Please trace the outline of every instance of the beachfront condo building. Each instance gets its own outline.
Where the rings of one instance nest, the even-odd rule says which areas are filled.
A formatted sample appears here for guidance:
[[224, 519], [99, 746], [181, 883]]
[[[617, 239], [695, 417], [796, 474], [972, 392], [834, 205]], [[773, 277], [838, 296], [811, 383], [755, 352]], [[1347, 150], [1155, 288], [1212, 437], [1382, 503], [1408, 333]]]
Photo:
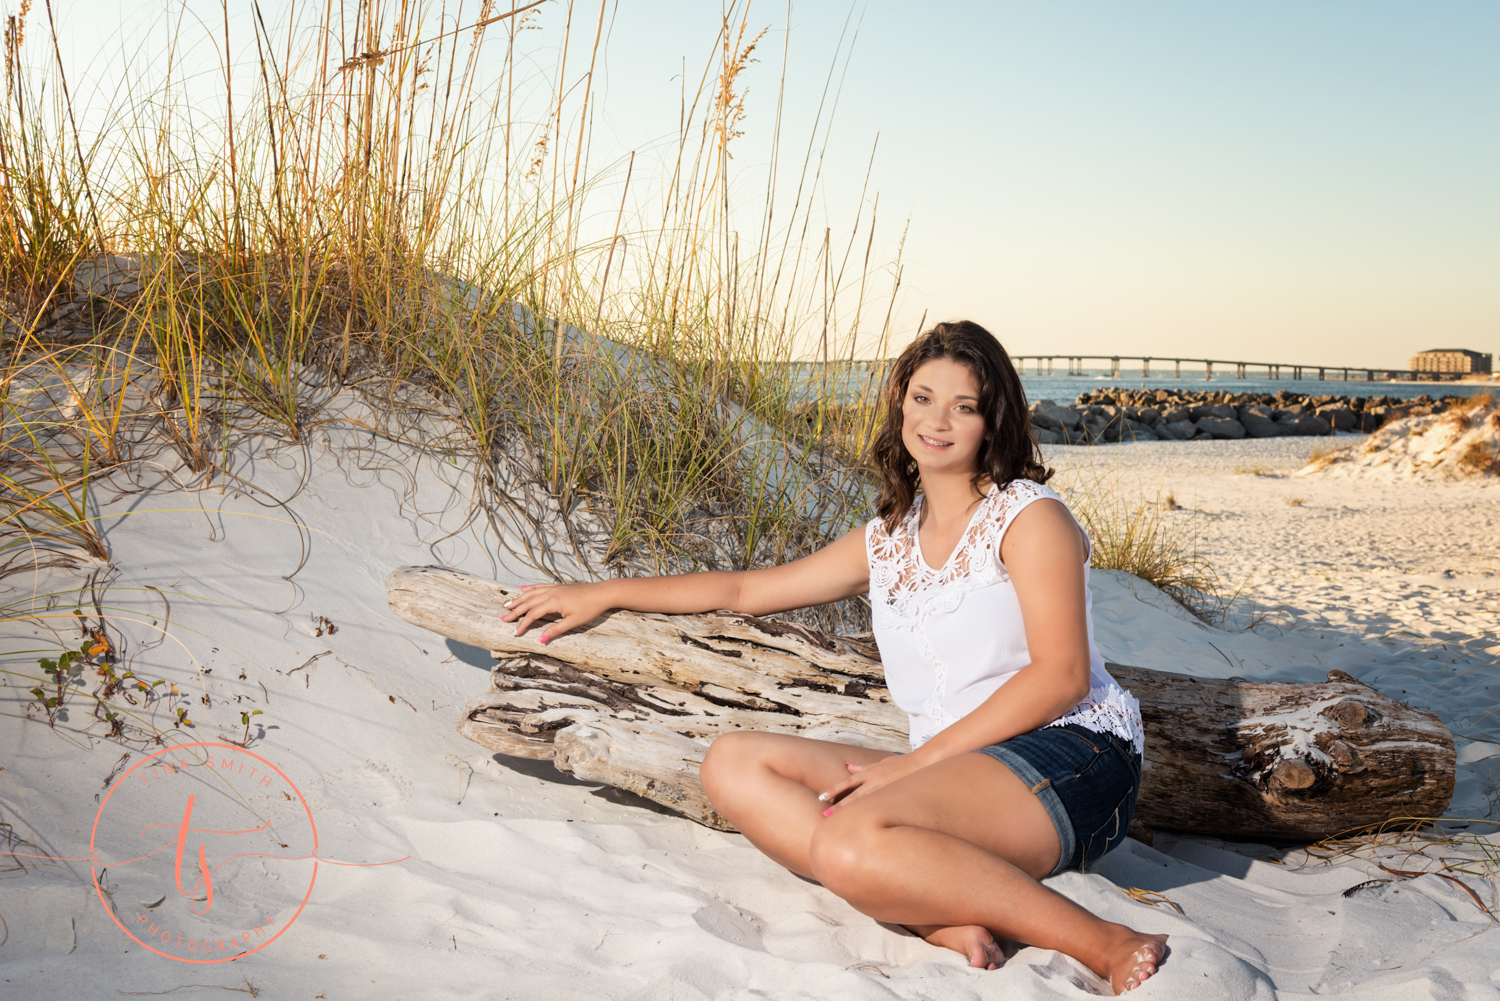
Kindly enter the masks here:
[[1434, 349], [1420, 352], [1410, 358], [1409, 369], [1415, 372], [1455, 373], [1462, 374], [1490, 374], [1492, 370], [1492, 355], [1464, 349]]

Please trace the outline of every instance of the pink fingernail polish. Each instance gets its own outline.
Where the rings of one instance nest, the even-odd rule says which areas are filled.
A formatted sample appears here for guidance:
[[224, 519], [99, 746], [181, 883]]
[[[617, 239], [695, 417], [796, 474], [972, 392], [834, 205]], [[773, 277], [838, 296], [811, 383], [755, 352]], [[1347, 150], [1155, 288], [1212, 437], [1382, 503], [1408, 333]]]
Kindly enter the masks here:
[[824, 817], [830, 816], [833, 811], [833, 807], [831, 807], [823, 812]]
[[547, 643], [549, 638], [545, 635], [540, 638], [540, 643], [545, 644]]

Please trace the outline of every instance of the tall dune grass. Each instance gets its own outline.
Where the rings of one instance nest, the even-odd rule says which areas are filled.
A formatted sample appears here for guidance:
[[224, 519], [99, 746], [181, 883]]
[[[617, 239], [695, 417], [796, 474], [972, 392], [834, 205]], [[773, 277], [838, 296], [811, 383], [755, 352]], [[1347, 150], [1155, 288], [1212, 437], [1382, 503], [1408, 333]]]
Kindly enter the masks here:
[[[447, 8], [418, 0], [329, 0], [310, 21], [271, 31], [256, 16], [254, 62], [236, 62], [226, 26], [177, 26], [168, 53], [221, 45], [220, 71], [192, 76], [170, 55], [112, 94], [64, 77], [54, 36], [23, 8], [7, 19], [5, 103], [0, 119], [0, 573], [51, 564], [77, 553], [107, 561], [107, 542], [91, 519], [90, 485], [165, 475], [186, 487], [235, 482], [233, 456], [269, 442], [307, 443], [324, 424], [355, 421], [476, 469], [471, 517], [488, 520], [514, 557], [558, 578], [765, 565], [804, 555], [867, 518], [872, 486], [857, 465], [877, 424], [879, 367], [860, 364], [858, 345], [885, 354], [901, 263], [872, 260], [875, 199], [838, 233], [815, 209], [829, 122], [822, 111], [797, 163], [775, 156], [760, 204], [736, 204], [734, 148], [748, 113], [743, 74], [767, 50], [744, 5], [731, 5], [708, 57], [683, 87], [681, 124], [657, 171], [637, 161], [594, 165], [588, 140], [605, 8], [568, 5], [552, 68], [526, 47], [531, 6]], [[1134, 571], [1203, 611], [1217, 584], [1188, 541], [1099, 482], [1077, 497], [1096, 544], [1095, 564]], [[801, 616], [821, 628], [863, 631], [868, 608], [856, 600]]]
[[[775, 163], [763, 206], [734, 205], [732, 148], [747, 113], [742, 76], [764, 39], [734, 4], [693, 87], [685, 87], [682, 123], [662, 176], [648, 176], [633, 160], [595, 171], [587, 142], [605, 9], [570, 4], [548, 80], [523, 44], [532, 9], [446, 8], [417, 0], [332, 0], [310, 21], [269, 32], [256, 14], [254, 63], [224, 52], [218, 77], [191, 77], [172, 57], [131, 78], [129, 92], [103, 96], [64, 76], [51, 30], [23, 8], [7, 20], [5, 109], [0, 118], [0, 282], [4, 308], [0, 546], [31, 553], [38, 539], [108, 557], [87, 516], [89, 483], [171, 456], [184, 483], [223, 481], [234, 450], [263, 438], [300, 443], [359, 399], [381, 431], [467, 455], [480, 470], [473, 512], [512, 527], [500, 536], [516, 555], [554, 573], [587, 575], [758, 565], [798, 556], [855, 525], [868, 504], [868, 483], [848, 467], [871, 433], [874, 387], [852, 375], [856, 337], [885, 343], [900, 261], [879, 272], [869, 258], [873, 211], [837, 235], [816, 213], [815, 134], [800, 165]], [[226, 4], [222, 40], [208, 26], [176, 27], [170, 52], [229, 42]], [[819, 378], [854, 388], [837, 401], [788, 361], [813, 351]], [[606, 182], [623, 189], [608, 236], [592, 228]], [[554, 95], [540, 118], [517, 112], [543, 83]], [[864, 612], [852, 604], [813, 621], [859, 627]], [[544, 487], [545, 504], [512, 489], [518, 474]], [[567, 567], [541, 554], [560, 542], [573, 556]], [[96, 124], [80, 131], [80, 101]]]

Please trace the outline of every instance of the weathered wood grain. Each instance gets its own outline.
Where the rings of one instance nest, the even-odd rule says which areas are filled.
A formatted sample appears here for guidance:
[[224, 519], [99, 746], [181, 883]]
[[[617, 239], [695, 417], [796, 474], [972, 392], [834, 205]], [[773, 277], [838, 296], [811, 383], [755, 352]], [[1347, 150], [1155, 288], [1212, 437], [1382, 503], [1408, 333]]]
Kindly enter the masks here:
[[[701, 792], [696, 769], [711, 738], [736, 729], [769, 730], [892, 750], [907, 749], [907, 716], [890, 700], [874, 644], [729, 612], [682, 616], [613, 611], [543, 647], [498, 618], [514, 588], [433, 566], [395, 570], [387, 580], [390, 605], [402, 618], [451, 638], [495, 652], [490, 693], [469, 701], [457, 726], [465, 736], [505, 754], [551, 759], [563, 770], [638, 793], [713, 827], [726, 827]], [[1136, 818], [1148, 826], [1240, 838], [1315, 838], [1398, 817], [1438, 816], [1451, 798], [1456, 760], [1451, 736], [1433, 714], [1410, 708], [1335, 670], [1323, 684], [1201, 679], [1143, 668], [1109, 665], [1111, 673], [1140, 700], [1146, 729], [1145, 767]]]
[[1307, 684], [1201, 679], [1110, 663], [1109, 671], [1140, 700], [1147, 739], [1138, 815], [1148, 826], [1213, 834], [1281, 838], [1320, 837], [1398, 817], [1436, 817], [1445, 811], [1453, 793], [1456, 759], [1452, 737], [1435, 715], [1402, 704], [1336, 670], [1325, 683]]

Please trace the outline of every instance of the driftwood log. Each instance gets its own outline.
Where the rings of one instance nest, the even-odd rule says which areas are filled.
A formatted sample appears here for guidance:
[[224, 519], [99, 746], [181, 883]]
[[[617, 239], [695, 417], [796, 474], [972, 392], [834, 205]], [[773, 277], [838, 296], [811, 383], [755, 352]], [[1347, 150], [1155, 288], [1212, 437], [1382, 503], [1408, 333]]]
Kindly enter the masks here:
[[[456, 726], [467, 738], [506, 755], [547, 759], [576, 777], [629, 790], [718, 829], [733, 829], [709, 804], [698, 781], [698, 767], [712, 737], [737, 729], [783, 732], [889, 750], [908, 750], [906, 715], [891, 700], [874, 643], [740, 614], [668, 615], [613, 611], [543, 647], [501, 620], [503, 602], [518, 589], [439, 567], [403, 567], [387, 577], [389, 606], [404, 619], [457, 641], [490, 650], [496, 658], [489, 692], [468, 702]], [[1396, 818], [1437, 817], [1446, 809], [1454, 787], [1455, 753], [1452, 737], [1435, 715], [1397, 702], [1337, 670], [1315, 684], [1212, 680], [1110, 663], [1109, 671], [1140, 700], [1146, 730], [1145, 765], [1136, 821], [1149, 827], [1244, 838], [1313, 839]]]

